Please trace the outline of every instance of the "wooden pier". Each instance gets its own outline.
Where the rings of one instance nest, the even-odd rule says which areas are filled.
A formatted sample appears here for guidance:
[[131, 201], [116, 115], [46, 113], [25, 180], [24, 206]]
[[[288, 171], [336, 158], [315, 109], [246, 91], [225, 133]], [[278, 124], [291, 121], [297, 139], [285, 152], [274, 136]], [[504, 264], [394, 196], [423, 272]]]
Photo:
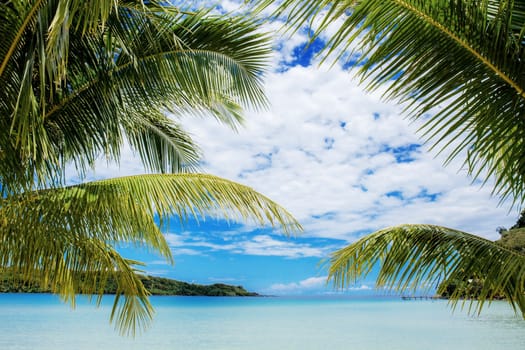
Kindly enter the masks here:
[[439, 296], [402, 296], [400, 297], [404, 300], [438, 300], [442, 298]]

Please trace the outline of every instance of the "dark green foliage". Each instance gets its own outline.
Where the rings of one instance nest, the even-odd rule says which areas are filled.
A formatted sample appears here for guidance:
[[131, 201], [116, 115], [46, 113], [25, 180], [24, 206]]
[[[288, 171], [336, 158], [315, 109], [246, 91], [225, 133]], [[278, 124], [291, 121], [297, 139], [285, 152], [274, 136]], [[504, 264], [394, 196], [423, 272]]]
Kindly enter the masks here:
[[52, 289], [42, 287], [38, 281], [32, 280], [25, 280], [20, 278], [9, 271], [0, 274], [0, 293], [50, 293]]
[[[469, 299], [474, 300], [478, 299], [483, 289], [484, 285], [484, 278], [470, 278], [466, 280], [452, 279], [444, 281], [438, 288], [438, 293], [440, 297], [447, 298], [452, 298]], [[506, 298], [503, 292], [500, 291], [496, 292], [492, 289], [490, 289], [491, 299], [496, 300], [500, 300]]]
[[[235, 286], [224, 284], [201, 285], [188, 283], [171, 279], [149, 276], [140, 276], [141, 281], [147, 290], [153, 295], [201, 296], [258, 296], [257, 293], [247, 291], [241, 286]], [[24, 281], [9, 272], [0, 273], [0, 293], [50, 293], [53, 291], [48, 287], [44, 287], [37, 281]], [[104, 289], [104, 294], [115, 294], [117, 289], [117, 284], [114, 278], [110, 278], [107, 282]]]
[[193, 296], [256, 296], [259, 294], [246, 291], [242, 286], [234, 286], [223, 284], [202, 285], [183, 282], [169, 279], [148, 276], [142, 279], [143, 283], [148, 291], [154, 295], [170, 295]]
[[[525, 255], [525, 228], [514, 228], [504, 232], [503, 233], [500, 239], [496, 241], [498, 243], [508, 248], [516, 251], [520, 253]], [[523, 213], [520, 219], [523, 220]], [[515, 226], [519, 224], [520, 220], [518, 222]]]
[[[483, 287], [484, 279], [481, 275], [480, 277], [473, 277], [466, 280], [446, 280], [439, 285], [438, 289], [442, 297], [450, 297], [457, 289], [459, 292], [459, 296], [463, 298], [476, 299], [479, 295]], [[522, 211], [517, 223], [508, 230], [504, 228], [498, 228], [498, 232], [501, 234], [501, 238], [495, 242], [504, 247], [525, 255], [525, 211]], [[495, 299], [504, 298], [504, 296], [496, 294]]]
[[525, 211], [524, 209], [521, 213], [519, 218], [515, 225], [514, 225], [509, 229], [513, 230], [512, 229], [524, 228], [525, 226]]
[[465, 281], [458, 281], [460, 280], [453, 281], [449, 281], [443, 284], [443, 290], [440, 294], [441, 297], [447, 298], [453, 295], [457, 290], [461, 291], [459, 297], [464, 298], [470, 299], [478, 297], [482, 289], [483, 285], [483, 281], [479, 279], [469, 279]]

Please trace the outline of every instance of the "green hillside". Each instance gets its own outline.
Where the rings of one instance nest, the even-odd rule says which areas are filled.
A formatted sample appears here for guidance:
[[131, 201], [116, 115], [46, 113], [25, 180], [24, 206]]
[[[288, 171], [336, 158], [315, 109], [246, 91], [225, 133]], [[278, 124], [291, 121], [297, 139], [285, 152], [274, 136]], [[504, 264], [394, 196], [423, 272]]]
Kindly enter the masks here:
[[[144, 285], [152, 295], [200, 296], [257, 296], [259, 294], [247, 291], [241, 286], [235, 286], [224, 284], [201, 285], [188, 283], [170, 279], [151, 276], [142, 276], [141, 279]], [[0, 274], [0, 293], [48, 293], [52, 292], [49, 288], [43, 287], [37, 283], [22, 282], [9, 272], [4, 272]], [[105, 294], [115, 294], [116, 290], [116, 285], [114, 280], [109, 280], [104, 291]]]

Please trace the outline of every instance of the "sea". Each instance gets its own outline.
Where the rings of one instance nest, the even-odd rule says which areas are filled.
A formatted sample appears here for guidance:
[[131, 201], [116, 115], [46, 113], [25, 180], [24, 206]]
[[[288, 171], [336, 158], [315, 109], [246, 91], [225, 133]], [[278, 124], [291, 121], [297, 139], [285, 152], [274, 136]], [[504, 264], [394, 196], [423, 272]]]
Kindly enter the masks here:
[[445, 349], [472, 350], [525, 349], [525, 321], [504, 302], [494, 302], [479, 315], [468, 314], [468, 310], [452, 309], [445, 300], [404, 300], [399, 297], [386, 296], [372, 297], [333, 296], [285, 297], [150, 297], [156, 312], [151, 326], [144, 332], [132, 337], [121, 336], [108, 321], [113, 299], [108, 295], [99, 307], [80, 297], [74, 310], [51, 294], [0, 294], [0, 350], [120, 350], [143, 349], [152, 350], [175, 349], [194, 350], [204, 349], [247, 350], [269, 349], [326, 350], [346, 349], [367, 350], [377, 349], [422, 350]]

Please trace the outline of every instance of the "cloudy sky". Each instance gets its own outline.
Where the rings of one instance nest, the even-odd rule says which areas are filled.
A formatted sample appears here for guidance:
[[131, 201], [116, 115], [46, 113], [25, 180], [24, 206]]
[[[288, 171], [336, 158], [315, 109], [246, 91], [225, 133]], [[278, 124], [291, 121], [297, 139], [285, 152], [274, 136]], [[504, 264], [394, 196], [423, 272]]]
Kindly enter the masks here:
[[[159, 257], [124, 248], [122, 253], [147, 263], [146, 271], [151, 274], [204, 284], [220, 282], [244, 286], [250, 290], [268, 294], [305, 294], [334, 292], [331, 286], [325, 286], [326, 266], [324, 262], [330, 253], [377, 229], [405, 223], [429, 223], [451, 227], [492, 239], [498, 239], [497, 226], [510, 226], [517, 220], [517, 210], [509, 211], [509, 205], [498, 206], [498, 199], [490, 197], [491, 187], [473, 183], [461, 166], [461, 158], [446, 167], [442, 166], [444, 157], [429, 152], [416, 133], [419, 125], [409, 121], [402, 115], [402, 105], [381, 101], [381, 90], [368, 94], [347, 69], [340, 65], [320, 67], [312, 51], [319, 45], [303, 50], [308, 37], [303, 32], [290, 37], [276, 34], [271, 68], [266, 76], [266, 89], [271, 105], [267, 111], [247, 113], [245, 127], [235, 132], [211, 119], [184, 117], [183, 124], [204, 152], [203, 171], [248, 185], [283, 205], [301, 222], [305, 230], [299, 237], [287, 237], [268, 228], [256, 228], [239, 223], [228, 224], [210, 219], [198, 224], [190, 222], [183, 226], [174, 219], [165, 234], [175, 256], [175, 266], [166, 265]], [[130, 152], [125, 152], [119, 168], [98, 166], [94, 174], [96, 178], [143, 173], [140, 163]], [[373, 286], [373, 276], [351, 287], [352, 291], [370, 291]], [[223, 2], [222, 9], [233, 10], [239, 5], [234, 2]], [[283, 23], [268, 24], [268, 30], [276, 32]]]

